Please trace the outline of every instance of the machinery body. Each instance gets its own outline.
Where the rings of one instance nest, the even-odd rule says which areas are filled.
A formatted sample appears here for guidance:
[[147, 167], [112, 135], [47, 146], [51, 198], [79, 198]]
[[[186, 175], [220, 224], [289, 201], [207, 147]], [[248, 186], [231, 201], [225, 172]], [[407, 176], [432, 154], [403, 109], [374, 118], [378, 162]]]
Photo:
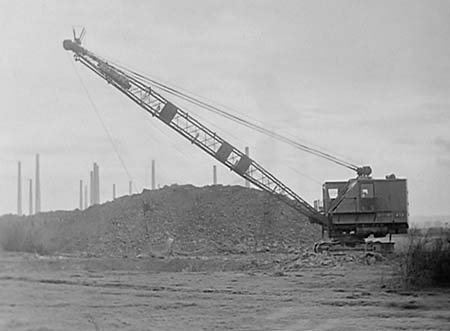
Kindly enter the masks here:
[[384, 237], [388, 234], [395, 234], [406, 233], [408, 228], [408, 214], [407, 183], [406, 179], [398, 179], [393, 176], [383, 179], [374, 179], [370, 177], [361, 177], [346, 182], [340, 181], [334, 182], [326, 182], [323, 186], [323, 204], [324, 212], [329, 219], [330, 225], [329, 234], [330, 238], [338, 238], [347, 234], [351, 234], [358, 238], [366, 238], [371, 235], [375, 237]]

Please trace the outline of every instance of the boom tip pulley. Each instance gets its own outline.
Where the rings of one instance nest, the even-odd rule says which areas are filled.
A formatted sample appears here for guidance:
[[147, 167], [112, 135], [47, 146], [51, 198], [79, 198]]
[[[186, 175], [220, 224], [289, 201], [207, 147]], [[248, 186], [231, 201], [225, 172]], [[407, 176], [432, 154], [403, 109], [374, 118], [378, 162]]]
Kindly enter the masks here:
[[[86, 29], [82, 26], [73, 26], [72, 29], [73, 35], [73, 39], [76, 44], [81, 45], [84, 38], [86, 34]], [[76, 31], [79, 30], [79, 33]]]
[[68, 51], [72, 51], [77, 55], [83, 55], [87, 53], [87, 51], [81, 46], [84, 39], [86, 35], [86, 29], [82, 26], [73, 26], [72, 29], [73, 36], [73, 40], [67, 39], [63, 41], [63, 48]]

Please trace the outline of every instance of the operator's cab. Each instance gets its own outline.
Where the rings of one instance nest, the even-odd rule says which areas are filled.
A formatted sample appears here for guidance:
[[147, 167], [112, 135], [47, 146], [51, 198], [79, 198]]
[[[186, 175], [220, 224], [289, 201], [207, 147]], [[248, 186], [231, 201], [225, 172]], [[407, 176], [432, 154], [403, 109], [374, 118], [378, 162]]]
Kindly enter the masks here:
[[407, 184], [406, 179], [398, 179], [393, 174], [383, 179], [373, 179], [370, 177], [360, 177], [352, 179], [347, 182], [342, 181], [336, 182], [326, 182], [323, 186], [323, 212], [330, 218], [331, 228], [335, 236], [352, 233], [360, 237], [365, 238], [372, 234], [376, 237], [383, 237], [389, 234], [393, 234], [406, 233], [408, 228], [408, 215]]

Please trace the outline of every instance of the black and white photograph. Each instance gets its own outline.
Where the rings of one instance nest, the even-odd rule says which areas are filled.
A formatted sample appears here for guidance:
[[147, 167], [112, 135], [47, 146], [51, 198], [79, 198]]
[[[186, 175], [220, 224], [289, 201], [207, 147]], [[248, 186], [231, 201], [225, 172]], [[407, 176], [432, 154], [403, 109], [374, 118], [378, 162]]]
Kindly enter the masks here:
[[0, 0], [0, 331], [229, 330], [450, 330], [450, 1], [440, 0], [92, 0]]

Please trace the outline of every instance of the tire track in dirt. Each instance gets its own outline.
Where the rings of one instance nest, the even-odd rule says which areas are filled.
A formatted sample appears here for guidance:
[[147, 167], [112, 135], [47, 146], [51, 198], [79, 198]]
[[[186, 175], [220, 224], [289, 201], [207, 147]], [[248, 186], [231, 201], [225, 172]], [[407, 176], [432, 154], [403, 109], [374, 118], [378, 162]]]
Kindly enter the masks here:
[[[152, 292], [159, 292], [163, 291], [174, 292], [199, 293], [210, 294], [220, 294], [248, 296], [251, 295], [255, 296], [260, 295], [268, 296], [268, 293], [253, 292], [245, 290], [225, 289], [211, 289], [213, 288], [197, 289], [189, 288], [174, 286], [176, 287], [168, 286], [155, 286], [109, 282], [102, 283], [94, 281], [91, 282], [87, 281], [79, 281], [55, 279], [39, 279], [28, 277], [0, 276], [0, 281], [19, 281], [37, 283], [58, 285], [81, 286], [103, 288], [128, 289]], [[280, 296], [281, 295], [273, 294], [272, 295]]]

